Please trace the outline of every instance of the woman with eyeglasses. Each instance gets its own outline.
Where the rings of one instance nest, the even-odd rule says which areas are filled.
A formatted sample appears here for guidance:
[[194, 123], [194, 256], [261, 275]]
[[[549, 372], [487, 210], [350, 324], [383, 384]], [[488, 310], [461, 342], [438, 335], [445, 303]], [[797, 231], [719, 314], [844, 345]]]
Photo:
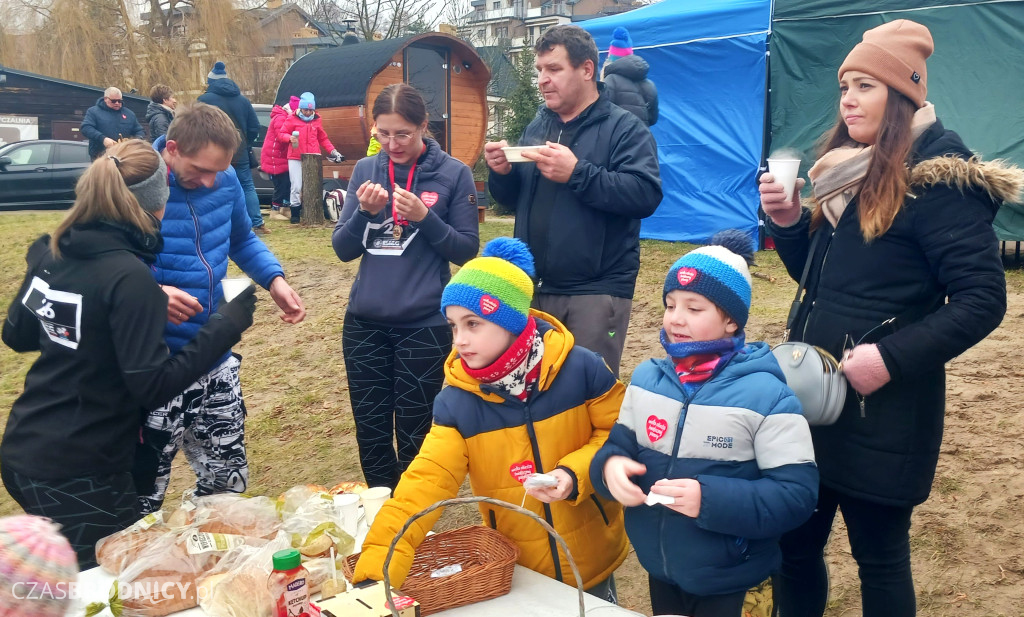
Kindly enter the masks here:
[[[428, 119], [425, 103], [417, 89], [402, 83], [387, 86], [376, 99], [372, 111], [382, 151], [358, 161], [352, 173], [345, 203], [333, 234], [333, 248], [342, 261], [362, 260], [349, 297], [342, 342], [361, 464], [366, 482], [371, 486], [396, 486], [401, 475], [417, 453], [432, 423], [432, 401], [443, 384], [443, 364], [452, 346], [451, 331], [438, 308], [443, 289], [451, 277], [450, 263], [461, 265], [476, 255], [479, 246], [476, 190], [469, 167], [446, 153], [427, 133]], [[392, 442], [396, 437], [398, 446], [397, 455]]]
[[761, 206], [769, 217], [767, 228], [790, 275], [797, 281], [808, 271], [805, 294], [793, 330], [794, 338], [823, 348], [840, 358], [850, 386], [842, 414], [833, 425], [811, 427], [820, 479], [818, 505], [808, 522], [783, 536], [781, 574], [774, 579], [777, 606], [785, 617], [821, 617], [827, 604], [829, 581], [823, 552], [837, 512], [841, 510], [859, 575], [864, 617], [908, 617], [916, 614], [909, 536], [913, 507], [928, 499], [939, 456], [945, 405], [945, 363], [972, 347], [999, 325], [1006, 308], [1005, 280], [992, 221], [1002, 201], [1018, 198], [1024, 177], [1018, 169], [978, 159], [936, 116], [936, 107], [927, 102], [926, 60], [934, 49], [929, 29], [910, 20], [897, 20], [867, 31], [838, 69], [838, 117], [808, 174], [813, 184], [811, 209], [802, 209], [798, 192], [787, 200], [782, 185], [769, 172], [760, 177]]
[[299, 98], [297, 111], [284, 120], [278, 140], [288, 144], [287, 155], [290, 186], [290, 222], [294, 224], [299, 222], [301, 217], [302, 169], [301, 160], [303, 154], [312, 153], [320, 154], [322, 148], [329, 152], [329, 159], [339, 162], [343, 159], [329, 139], [322, 125], [321, 116], [316, 113], [315, 96], [310, 92], [303, 92]]

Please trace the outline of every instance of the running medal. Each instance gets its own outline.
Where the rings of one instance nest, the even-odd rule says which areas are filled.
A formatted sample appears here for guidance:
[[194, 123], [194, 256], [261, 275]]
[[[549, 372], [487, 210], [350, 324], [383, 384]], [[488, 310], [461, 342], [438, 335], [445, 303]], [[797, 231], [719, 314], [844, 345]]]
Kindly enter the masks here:
[[[393, 224], [392, 235], [395, 240], [400, 240], [403, 233], [402, 225], [408, 225], [408, 221], [399, 215], [394, 205], [394, 196], [392, 193], [392, 212]], [[414, 173], [419, 159], [412, 161], [409, 172], [405, 191], [412, 191]], [[394, 161], [389, 159], [389, 177], [392, 188], [399, 186], [395, 183], [394, 170]], [[421, 151], [421, 155], [427, 150], [425, 142]]]

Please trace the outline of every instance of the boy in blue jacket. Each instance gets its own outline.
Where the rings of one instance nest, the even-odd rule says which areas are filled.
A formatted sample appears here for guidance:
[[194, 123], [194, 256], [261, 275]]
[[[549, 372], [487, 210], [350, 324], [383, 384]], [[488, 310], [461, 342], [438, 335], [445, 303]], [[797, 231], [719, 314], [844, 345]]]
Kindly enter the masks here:
[[744, 331], [751, 300], [751, 279], [747, 265], [752, 256], [751, 240], [739, 231], [727, 231], [713, 237], [712, 245], [696, 249], [676, 261], [666, 276], [663, 298], [666, 307], [660, 339], [669, 357], [645, 361], [634, 372], [617, 421], [606, 443], [594, 457], [589, 474], [596, 491], [625, 505], [626, 532], [648, 574], [653, 615], [684, 614], [693, 617], [740, 617], [746, 590], [762, 581], [780, 564], [779, 535], [803, 523], [811, 515], [817, 499], [818, 476], [809, 430], [796, 395], [786, 386], [783, 375], [766, 342], [744, 343]]

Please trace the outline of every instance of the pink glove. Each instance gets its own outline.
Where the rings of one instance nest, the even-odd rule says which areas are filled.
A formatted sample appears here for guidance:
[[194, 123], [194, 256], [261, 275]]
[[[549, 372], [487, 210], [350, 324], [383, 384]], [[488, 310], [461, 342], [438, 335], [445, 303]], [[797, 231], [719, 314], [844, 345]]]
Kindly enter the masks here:
[[889, 382], [891, 378], [876, 344], [862, 344], [845, 353], [842, 362], [842, 370], [851, 386], [864, 397], [871, 394]]

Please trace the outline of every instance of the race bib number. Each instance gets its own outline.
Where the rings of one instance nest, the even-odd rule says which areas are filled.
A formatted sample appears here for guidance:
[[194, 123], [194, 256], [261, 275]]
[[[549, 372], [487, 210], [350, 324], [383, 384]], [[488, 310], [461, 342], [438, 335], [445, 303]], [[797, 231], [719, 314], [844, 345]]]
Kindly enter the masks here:
[[395, 221], [390, 218], [380, 223], [371, 223], [367, 225], [363, 238], [363, 244], [367, 252], [374, 255], [383, 255], [400, 256], [413, 241], [419, 233], [419, 229], [411, 226], [403, 227], [404, 232], [397, 237], [394, 233]]

